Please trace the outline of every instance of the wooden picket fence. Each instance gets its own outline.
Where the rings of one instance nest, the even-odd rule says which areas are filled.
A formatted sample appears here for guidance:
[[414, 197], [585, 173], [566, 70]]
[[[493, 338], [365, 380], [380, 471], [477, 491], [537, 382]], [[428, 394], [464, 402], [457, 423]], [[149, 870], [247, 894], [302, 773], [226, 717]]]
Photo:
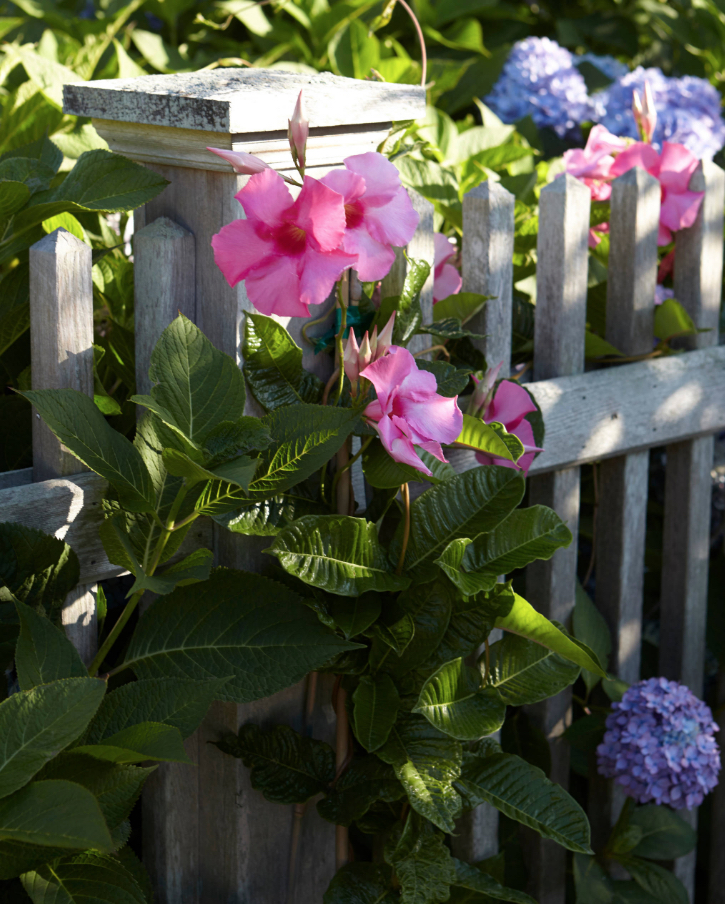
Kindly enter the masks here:
[[[530, 502], [552, 506], [577, 535], [581, 465], [600, 461], [596, 602], [609, 624], [615, 641], [610, 670], [631, 683], [639, 675], [649, 448], [667, 447], [660, 647], [660, 673], [683, 680], [700, 696], [703, 686], [713, 434], [725, 428], [725, 347], [717, 347], [723, 248], [724, 173], [712, 163], [702, 163], [691, 184], [706, 195], [695, 225], [676, 236], [675, 295], [698, 327], [709, 330], [689, 339], [686, 353], [585, 372], [584, 360], [590, 196], [587, 187], [568, 175], [556, 180], [540, 193], [534, 381], [528, 384], [540, 405], [546, 425], [546, 448], [530, 470]], [[267, 804], [250, 786], [244, 766], [205, 742], [249, 719], [297, 724], [304, 708], [303, 684], [267, 700], [242, 707], [218, 703], [186, 748], [199, 767], [168, 765], [158, 770], [144, 796], [144, 856], [154, 876], [160, 904], [210, 904], [217, 901], [274, 904], [290, 899], [285, 863], [293, 818], [292, 808]], [[228, 204], [237, 176], [166, 166], [170, 187], [138, 214], [135, 247], [137, 381], [140, 391], [148, 391], [147, 368], [152, 345], [179, 309], [193, 320], [227, 353], [239, 355], [239, 317], [224, 300], [231, 297], [211, 259], [207, 242], [222, 224], [211, 216], [234, 218]], [[94, 586], [121, 572], [108, 562], [98, 537], [104, 481], [81, 468], [35, 415], [33, 421], [33, 468], [0, 474], [0, 520], [20, 522], [63, 538], [79, 554], [82, 584], [66, 603], [62, 620], [88, 662], [96, 646]], [[90, 247], [59, 229], [30, 249], [33, 388], [74, 388], [93, 394], [93, 308]], [[614, 182], [611, 204], [611, 245], [607, 306], [607, 338], [629, 357], [652, 351], [660, 187], [650, 175], [635, 169]], [[490, 363], [510, 362], [513, 267], [514, 197], [499, 185], [490, 181], [469, 192], [464, 201], [463, 290], [494, 296], [470, 328], [489, 337], [478, 344]], [[528, 599], [547, 616], [567, 623], [575, 602], [577, 547], [572, 547], [528, 568]], [[304, 819], [294, 902], [319, 904], [334, 869], [334, 830], [309, 809]], [[532, 836], [525, 842], [532, 895], [542, 904], [564, 904], [566, 856], [560, 847]], [[551, 743], [553, 780], [568, 785], [568, 747], [558, 739], [571, 719], [571, 692], [565, 692], [531, 710]], [[201, 522], [182, 550], [213, 545], [217, 561], [240, 568], [259, 562], [260, 541], [218, 533]], [[455, 850], [475, 860], [496, 852], [496, 812], [484, 806], [463, 821]], [[709, 904], [725, 902], [725, 868], [719, 855], [725, 840], [725, 793], [715, 797]], [[597, 838], [616, 817], [622, 798], [595, 789], [589, 811]], [[327, 683], [320, 681], [312, 728], [317, 738], [334, 736]], [[432, 217], [428, 206], [418, 204], [425, 214], [410, 253], [432, 259]], [[674, 867], [694, 899], [694, 853]], [[472, 454], [459, 452], [453, 457], [458, 470], [474, 466]], [[204, 196], [191, 190], [192, 178], [204, 176]], [[431, 319], [430, 284], [423, 294], [424, 315]], [[388, 285], [403, 278], [399, 267]]]

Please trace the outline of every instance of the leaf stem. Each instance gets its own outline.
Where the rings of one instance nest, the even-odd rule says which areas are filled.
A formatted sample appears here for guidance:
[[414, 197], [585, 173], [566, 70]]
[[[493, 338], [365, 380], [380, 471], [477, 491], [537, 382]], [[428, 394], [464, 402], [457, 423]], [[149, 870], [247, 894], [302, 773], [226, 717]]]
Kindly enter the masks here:
[[484, 642], [485, 646], [485, 671], [483, 679], [483, 685], [484, 689], [487, 686], [490, 674], [490, 648], [489, 639], [490, 638], [486, 637]]
[[340, 328], [336, 340], [337, 362], [339, 373], [339, 380], [336, 400], [336, 404], [341, 400], [344, 383], [344, 335], [347, 325], [347, 305], [344, 298], [343, 284], [342, 278], [338, 283], [338, 299], [341, 315]]
[[340, 476], [352, 466], [360, 457], [375, 437], [373, 436], [368, 436], [362, 443], [360, 449], [351, 457], [349, 459], [346, 464], [341, 467], [337, 470], [333, 479], [332, 490], [333, 497]]
[[403, 500], [405, 515], [404, 529], [401, 550], [395, 573], [399, 576], [402, 572], [410, 534], [410, 496], [408, 483], [401, 485], [401, 495]]
[[135, 610], [142, 596], [144, 591], [140, 590], [133, 595], [127, 604], [116, 623], [104, 642], [88, 669], [89, 675], [94, 678], [116, 640], [127, 623], [130, 617]]
[[436, 351], [442, 351], [446, 357], [446, 358], [450, 359], [450, 353], [447, 349], [444, 344], [437, 344], [432, 346], [425, 348], [413, 353], [413, 357], [416, 357]]

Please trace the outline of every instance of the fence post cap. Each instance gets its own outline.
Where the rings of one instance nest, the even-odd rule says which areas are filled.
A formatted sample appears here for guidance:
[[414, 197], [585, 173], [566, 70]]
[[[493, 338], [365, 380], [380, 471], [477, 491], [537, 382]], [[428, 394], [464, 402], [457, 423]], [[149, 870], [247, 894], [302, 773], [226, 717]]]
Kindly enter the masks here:
[[90, 256], [91, 250], [89, 245], [62, 227], [58, 227], [57, 229], [43, 237], [31, 246], [30, 253], [38, 253], [59, 255], [71, 253], [75, 253], [85, 250]]

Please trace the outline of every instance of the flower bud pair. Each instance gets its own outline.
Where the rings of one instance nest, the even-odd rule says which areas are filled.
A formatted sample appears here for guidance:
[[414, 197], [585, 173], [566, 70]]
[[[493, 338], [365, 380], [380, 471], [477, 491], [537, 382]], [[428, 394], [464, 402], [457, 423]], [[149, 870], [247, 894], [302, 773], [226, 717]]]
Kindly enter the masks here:
[[350, 329], [344, 355], [344, 370], [351, 384], [353, 397], [357, 395], [359, 375], [368, 365], [384, 356], [392, 344], [393, 331], [396, 313], [395, 310], [378, 337], [376, 325], [371, 336], [367, 330], [359, 347], [353, 329]]
[[653, 95], [649, 84], [645, 79], [644, 86], [644, 90], [642, 95], [635, 89], [633, 92], [633, 101], [632, 106], [634, 118], [641, 135], [644, 142], [650, 144], [656, 127], [657, 117]]

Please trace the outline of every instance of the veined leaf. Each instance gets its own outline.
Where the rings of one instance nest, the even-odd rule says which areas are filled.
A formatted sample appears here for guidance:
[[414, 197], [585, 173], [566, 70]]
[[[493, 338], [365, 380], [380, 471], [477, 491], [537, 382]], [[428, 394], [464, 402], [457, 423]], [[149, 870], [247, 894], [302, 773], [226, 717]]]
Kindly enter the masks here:
[[411, 588], [400, 595], [397, 600], [397, 605], [413, 618], [414, 636], [399, 659], [389, 656], [385, 664], [395, 677], [400, 677], [417, 668], [429, 657], [438, 646], [443, 638], [449, 625], [456, 595], [453, 587], [443, 579], [438, 579], [418, 587]]
[[521, 891], [505, 887], [485, 872], [473, 865], [454, 858], [453, 862], [455, 869], [455, 879], [452, 883], [453, 886], [463, 888], [480, 893], [494, 899], [517, 904], [536, 904], [533, 898]]
[[435, 562], [464, 596], [473, 596], [480, 592], [492, 589], [497, 581], [497, 575], [492, 576], [488, 574], [469, 573], [462, 568], [464, 561], [466, 549], [470, 546], [471, 542], [467, 537], [451, 541]]
[[20, 601], [53, 616], [63, 603], [67, 595], [78, 583], [80, 569], [76, 554], [66, 543], [39, 530], [11, 522], [0, 522], [0, 599], [4, 588]]
[[358, 649], [360, 645], [343, 640], [323, 626], [312, 611], [303, 605], [299, 596], [282, 585], [259, 575], [227, 569], [216, 569], [208, 580], [199, 585], [181, 588], [155, 601], [141, 617], [130, 644], [124, 665], [132, 668], [139, 678], [230, 678], [219, 693], [218, 699], [241, 703], [262, 698], [297, 682], [310, 671], [320, 668], [342, 651]]
[[101, 743], [93, 744], [84, 744], [73, 749], [75, 753], [84, 754], [113, 763], [130, 764], [152, 760], [166, 762], [192, 763], [185, 751], [180, 731], [171, 725], [147, 721], [128, 726], [115, 734], [105, 737]]
[[474, 293], [466, 293], [462, 292], [438, 301], [433, 308], [433, 316], [434, 322], [443, 321], [454, 318], [463, 324], [481, 310], [485, 304], [492, 296], [486, 296]]
[[300, 517], [325, 514], [329, 513], [329, 507], [323, 503], [319, 497], [319, 492], [315, 492], [304, 482], [291, 488], [284, 493], [266, 500], [245, 500], [236, 508], [229, 512], [214, 516], [214, 521], [234, 533], [257, 536], [274, 536], [281, 530]]
[[188, 318], [180, 315], [165, 329], [152, 352], [149, 377], [155, 383], [150, 396], [133, 396], [131, 400], [153, 411], [166, 424], [198, 448], [211, 431], [225, 421], [234, 421], [243, 416], [246, 397], [243, 375], [231, 357], [216, 349], [205, 335]]
[[401, 904], [437, 904], [448, 899], [450, 887], [456, 876], [453, 859], [442, 835], [430, 823], [411, 810], [396, 844], [392, 839], [386, 847], [385, 858], [394, 868], [401, 887]]
[[206, 580], [210, 573], [213, 561], [213, 554], [211, 550], [205, 549], [197, 549], [181, 561], [169, 567], [162, 573], [150, 576], [142, 573], [138, 574], [136, 580], [126, 595], [130, 596], [142, 589], [163, 595], [170, 593], [178, 586], [184, 586]]
[[466, 664], [461, 657], [440, 667], [425, 683], [413, 711], [422, 714], [434, 727], [459, 740], [476, 740], [496, 732], [503, 724], [506, 707], [495, 688], [482, 688], [480, 673]]
[[630, 874], [632, 878], [644, 891], [663, 904], [688, 904], [689, 896], [682, 882], [670, 871], [658, 865], [631, 855], [620, 855], [616, 858]]
[[[29, 275], [28, 268], [23, 266], [16, 266], [0, 281], [0, 291], [3, 303], [0, 309], [0, 355], [5, 353], [15, 341], [29, 329], [30, 324], [29, 301]], [[2, 202], [3, 187], [0, 183], [0, 206]], [[0, 209], [0, 222], [2, 222], [2, 213]]]
[[325, 791], [335, 778], [335, 758], [333, 748], [321, 741], [304, 737], [284, 724], [267, 731], [254, 724], [245, 724], [240, 729], [238, 735], [229, 734], [214, 744], [223, 752], [243, 760], [245, 766], [251, 770], [250, 779], [254, 789], [262, 792], [267, 800], [284, 804], [303, 803], [315, 795]]
[[318, 802], [317, 809], [322, 818], [339, 825], [349, 826], [364, 815], [375, 801], [393, 802], [399, 800], [405, 793], [391, 766], [383, 762], [375, 756], [354, 757], [349, 768], [343, 773], [325, 798]]
[[[606, 620], [594, 604], [580, 583], [577, 580], [575, 604], [572, 620], [573, 633], [576, 639], [586, 644], [594, 653], [605, 671], [608, 667], [608, 659], [612, 648], [611, 633]], [[587, 687], [590, 692], [600, 679], [598, 675], [585, 669], [581, 675]]]
[[409, 465], [397, 462], [388, 454], [380, 442], [376, 440], [363, 452], [363, 470], [366, 478], [372, 487], [385, 489], [399, 487], [404, 483], [412, 481], [426, 481], [436, 484], [455, 476], [455, 470], [448, 464], [440, 461], [422, 449], [416, 447], [416, 451], [432, 473], [427, 475]]
[[259, 463], [258, 459], [243, 455], [212, 468], [208, 468], [192, 460], [187, 454], [175, 449], [165, 449], [163, 453], [163, 462], [168, 472], [173, 475], [185, 478], [187, 487], [202, 481], [218, 480], [230, 483], [246, 491], [255, 473]]
[[284, 327], [271, 318], [261, 314], [247, 313], [244, 349], [244, 372], [252, 392], [259, 403], [268, 411], [282, 406], [299, 404], [300, 402], [315, 403], [320, 401], [324, 384], [319, 378], [305, 370], [302, 365], [303, 354]]
[[378, 541], [376, 526], [365, 519], [346, 516], [308, 516], [300, 519], [280, 532], [267, 552], [276, 556], [286, 571], [307, 583], [332, 593], [345, 596], [357, 596], [369, 590], [386, 591], [402, 590], [410, 583], [409, 578], [395, 575]]
[[393, 680], [388, 674], [380, 673], [374, 676], [363, 676], [353, 694], [355, 735], [365, 749], [371, 752], [375, 751], [385, 743], [396, 720], [401, 701]]
[[116, 858], [92, 853], [85, 853], [74, 857], [65, 859], [56, 864], [43, 866], [22, 876], [23, 886], [34, 904], [94, 904], [99, 901], [105, 904], [147, 904], [143, 891], [129, 871]]
[[516, 756], [503, 753], [496, 753], [483, 757], [468, 753], [464, 755], [463, 770], [455, 785], [468, 809], [487, 801], [507, 816], [526, 825], [570, 850], [584, 854], [591, 853], [589, 823], [583, 810], [564, 789], [549, 780], [542, 771]]
[[105, 681], [87, 677], [63, 679], [14, 694], [0, 704], [0, 798], [8, 795], [25, 785], [45, 764], [80, 735], [98, 708], [105, 691]]
[[581, 670], [577, 664], [526, 638], [505, 632], [502, 639], [490, 647], [490, 685], [496, 689], [506, 704], [516, 706], [532, 704], [556, 695], [575, 681]]
[[[405, 559], [405, 568], [412, 572], [427, 558], [437, 558], [452, 540], [468, 537], [475, 538], [481, 533], [491, 531], [512, 512], [520, 502], [524, 492], [524, 481], [514, 469], [491, 466], [467, 471], [424, 493], [411, 505], [411, 531]], [[394, 559], [400, 550], [403, 528], [401, 524], [393, 541], [391, 554]]]
[[[394, 302], [394, 306], [397, 313], [393, 334], [393, 339], [396, 344], [406, 346], [422, 322], [422, 315], [420, 305], [420, 294], [429, 276], [431, 268], [426, 260], [409, 259], [403, 287], [399, 297]], [[385, 298], [381, 307], [381, 312], [384, 308]]]
[[74, 646], [61, 629], [52, 624], [50, 620], [27, 605], [17, 602], [16, 608], [20, 622], [20, 634], [16, 649], [16, 666], [21, 690], [29, 690], [37, 685], [46, 684], [60, 678], [88, 678], [88, 671]]
[[419, 369], [432, 373], [435, 377], [437, 385], [437, 393], [445, 397], [452, 397], [457, 396], [465, 390], [470, 380], [471, 368], [466, 366], [458, 366], [442, 361], [428, 361], [419, 357], [416, 362]]
[[128, 439], [110, 426], [91, 398], [73, 389], [30, 390], [22, 393], [33, 405], [54, 433], [80, 461], [110, 482], [118, 494], [122, 506], [130, 511], [149, 512], [154, 510], [154, 494], [150, 476], [139, 453]]
[[479, 418], [464, 414], [462, 430], [455, 442], [456, 446], [468, 448], [485, 453], [493, 457], [515, 462], [520, 458], [524, 451], [523, 445], [516, 435], [507, 432], [500, 424], [488, 424]]
[[371, 863], [348, 863], [335, 874], [323, 898], [323, 904], [397, 904], [399, 897], [391, 885], [389, 868]]
[[630, 853], [634, 856], [657, 860], [669, 860], [687, 855], [695, 848], [697, 835], [690, 825], [675, 812], [667, 807], [651, 804], [635, 808], [629, 817], [629, 825], [638, 827], [641, 831], [640, 840]]

